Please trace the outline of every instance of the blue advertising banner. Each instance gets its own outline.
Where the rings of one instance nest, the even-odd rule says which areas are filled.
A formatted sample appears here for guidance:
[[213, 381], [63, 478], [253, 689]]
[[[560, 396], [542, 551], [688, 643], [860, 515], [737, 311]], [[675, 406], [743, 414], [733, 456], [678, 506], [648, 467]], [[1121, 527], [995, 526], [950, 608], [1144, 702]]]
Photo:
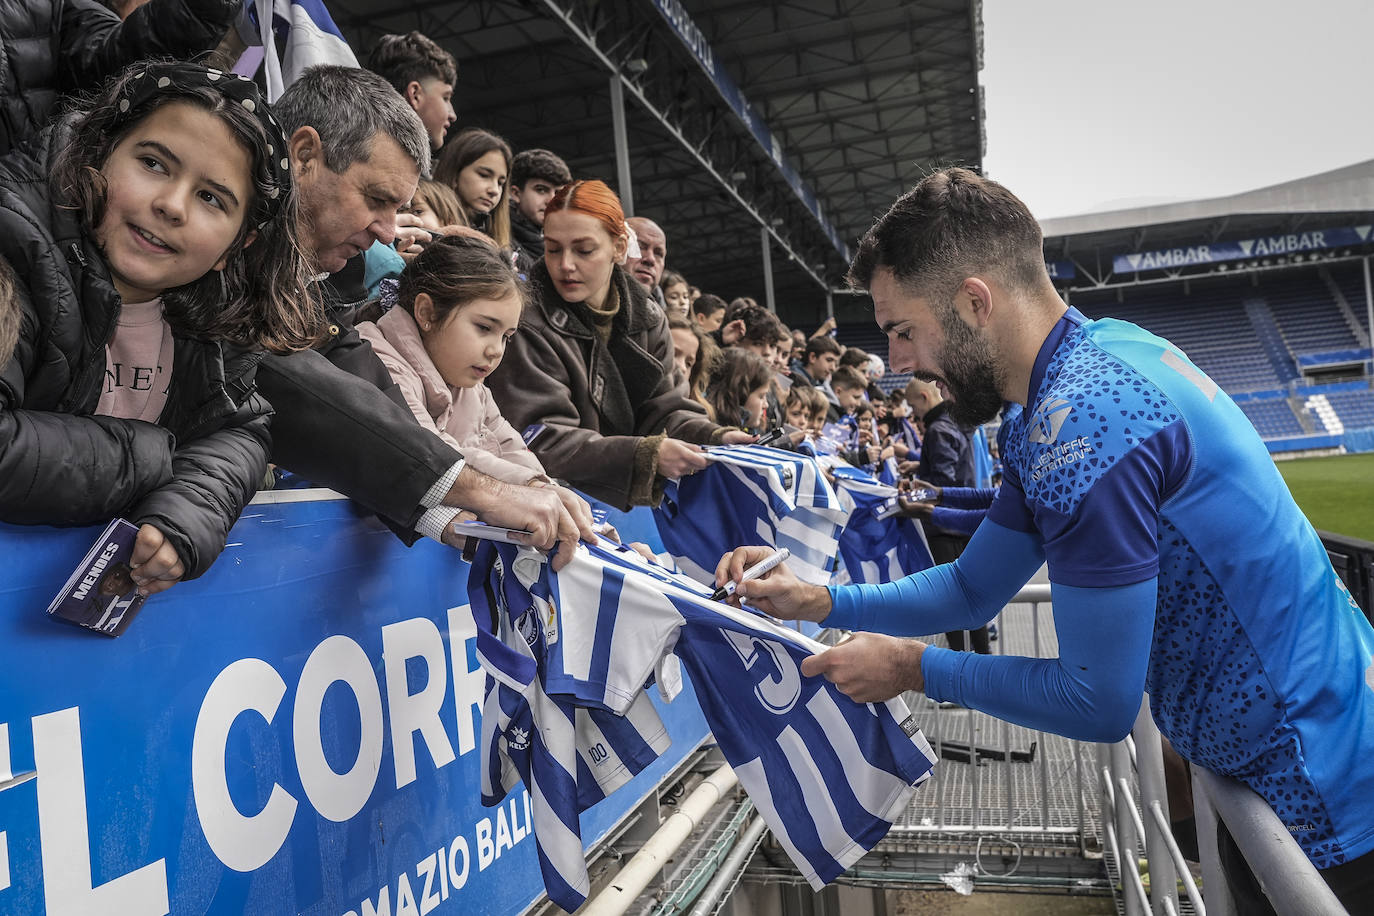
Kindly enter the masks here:
[[1046, 261], [1046, 267], [1049, 277], [1054, 280], [1067, 279], [1074, 279], [1077, 275], [1076, 265], [1072, 261], [1066, 260], [1058, 260], [1056, 261]]
[[832, 244], [847, 260], [850, 256], [849, 250], [832, 224], [826, 219], [819, 201], [813, 191], [804, 182], [799, 174], [785, 162], [780, 142], [753, 108], [738, 86], [723, 67], [718, 66], [712, 49], [679, 0], [654, 0], [656, 8], [706, 72], [727, 104], [767, 153], [781, 172], [785, 181], [804, 206], [813, 215]]
[[1179, 268], [1201, 264], [1267, 257], [1369, 243], [1372, 225], [1359, 226], [1331, 228], [1229, 241], [1118, 255], [1113, 258], [1113, 273], [1128, 273]]
[[[466, 596], [467, 565], [450, 549], [424, 540], [410, 549], [344, 499], [309, 499], [320, 491], [292, 491], [302, 502], [252, 504], [231, 533], [228, 547], [207, 575], [151, 598], [126, 633], [116, 640], [50, 619], [43, 611], [101, 530], [0, 526], [0, 539], [9, 572], [0, 591], [0, 912], [11, 915], [311, 914], [346, 916], [521, 913], [542, 896], [527, 794], [514, 792], [498, 809], [480, 806], [478, 746], [484, 676], [474, 656], [475, 631]], [[707, 728], [688, 685], [685, 695], [658, 709], [674, 740], [663, 758], [581, 819], [588, 846], [604, 836], [704, 739]], [[632, 538], [656, 541], [651, 520], [631, 516], [611, 519]]]

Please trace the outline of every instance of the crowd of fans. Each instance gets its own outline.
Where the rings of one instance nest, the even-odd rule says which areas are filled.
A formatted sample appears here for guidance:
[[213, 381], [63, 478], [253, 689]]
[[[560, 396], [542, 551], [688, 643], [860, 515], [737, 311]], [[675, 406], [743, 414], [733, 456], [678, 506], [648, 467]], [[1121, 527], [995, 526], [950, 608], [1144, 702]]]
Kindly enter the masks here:
[[[788, 328], [751, 298], [728, 301], [668, 267], [671, 229], [623, 211], [615, 192], [595, 178], [574, 175], [554, 150], [519, 150], [489, 130], [455, 124], [456, 60], [420, 32], [382, 37], [362, 67], [308, 68], [271, 106], [251, 79], [191, 61], [225, 49], [238, 4], [163, 0], [111, 10], [71, 0], [54, 0], [51, 18], [39, 21], [50, 57], [11, 55], [0, 160], [0, 468], [0, 513], [12, 523], [84, 524], [124, 514], [141, 526], [134, 579], [145, 594], [205, 572], [255, 489], [290, 478], [336, 488], [376, 513], [409, 542], [423, 535], [458, 545], [452, 522], [472, 518], [522, 529], [541, 547], [595, 537], [589, 505], [574, 489], [621, 508], [658, 503], [667, 482], [705, 467], [702, 445], [746, 442], [781, 426], [781, 447], [823, 452], [871, 467], [916, 448], [901, 393], [887, 399], [875, 386], [883, 361], [833, 340], [833, 320], [810, 334]], [[20, 49], [35, 25], [4, 20], [5, 49]]]

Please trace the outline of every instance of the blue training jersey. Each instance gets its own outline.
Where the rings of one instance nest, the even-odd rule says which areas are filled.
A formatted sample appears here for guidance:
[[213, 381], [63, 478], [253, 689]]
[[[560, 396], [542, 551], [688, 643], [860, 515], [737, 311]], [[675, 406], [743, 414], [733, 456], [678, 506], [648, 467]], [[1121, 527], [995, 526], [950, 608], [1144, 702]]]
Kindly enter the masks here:
[[1335, 573], [1317, 534], [1292, 499], [1260, 437], [1231, 399], [1174, 346], [1132, 324], [1110, 319], [1091, 322], [1071, 308], [1045, 342], [1035, 363], [1027, 409], [1011, 421], [1003, 454], [1005, 481], [988, 514], [996, 523], [1042, 537], [1051, 582], [1078, 587], [1122, 586], [1158, 577], [1158, 597], [1146, 685], [1154, 720], [1182, 756], [1215, 772], [1237, 777], [1266, 799], [1319, 869], [1341, 864], [1374, 849], [1374, 632]]

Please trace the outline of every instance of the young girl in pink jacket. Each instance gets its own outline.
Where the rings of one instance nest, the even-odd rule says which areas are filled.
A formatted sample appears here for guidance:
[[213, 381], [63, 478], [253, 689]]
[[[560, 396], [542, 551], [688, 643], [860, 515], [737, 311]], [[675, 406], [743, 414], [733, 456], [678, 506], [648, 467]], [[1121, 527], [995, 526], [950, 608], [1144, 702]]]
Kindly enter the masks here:
[[511, 484], [550, 484], [542, 466], [514, 428], [504, 420], [483, 380], [496, 370], [519, 323], [525, 292], [515, 271], [491, 242], [460, 236], [435, 238], [406, 268], [399, 281], [397, 304], [377, 321], [357, 324], [357, 330], [369, 341], [405, 397], [418, 422], [453, 445], [474, 468]]

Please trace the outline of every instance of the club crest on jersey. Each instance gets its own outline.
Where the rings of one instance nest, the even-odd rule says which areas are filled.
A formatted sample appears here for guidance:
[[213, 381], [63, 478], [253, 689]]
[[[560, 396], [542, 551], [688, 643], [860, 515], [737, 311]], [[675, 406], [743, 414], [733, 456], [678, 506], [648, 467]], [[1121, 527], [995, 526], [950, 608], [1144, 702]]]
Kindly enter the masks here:
[[1027, 422], [1027, 440], [1034, 444], [1052, 444], [1057, 441], [1060, 430], [1070, 414], [1072, 409], [1069, 402], [1061, 398], [1050, 396], [1037, 405]]
[[520, 727], [516, 726], [511, 728], [507, 734], [506, 739], [507, 746], [509, 750], [520, 751], [527, 749], [530, 744], [528, 731]]
[[536, 643], [541, 627], [540, 617], [533, 606], [517, 618], [514, 626], [529, 646], [533, 647]]

